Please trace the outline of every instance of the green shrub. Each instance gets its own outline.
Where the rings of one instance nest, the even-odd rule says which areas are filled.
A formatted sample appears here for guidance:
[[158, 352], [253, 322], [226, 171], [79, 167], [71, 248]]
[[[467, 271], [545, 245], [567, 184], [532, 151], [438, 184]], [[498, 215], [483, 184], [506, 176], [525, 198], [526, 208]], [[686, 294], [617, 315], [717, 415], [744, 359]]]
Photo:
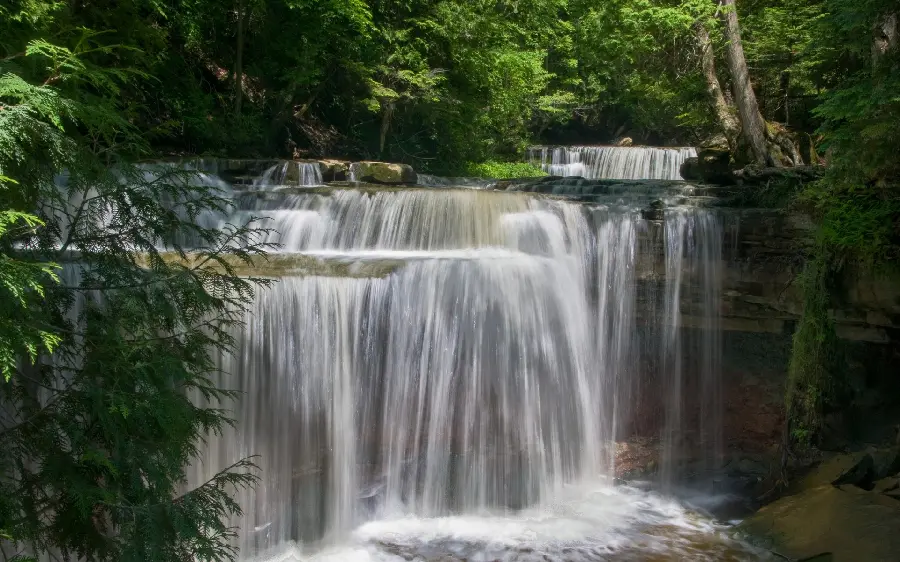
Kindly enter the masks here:
[[540, 168], [530, 163], [516, 162], [489, 161], [480, 163], [468, 163], [465, 167], [463, 175], [496, 179], [507, 179], [531, 177], [543, 177], [549, 175]]
[[807, 263], [801, 278], [804, 302], [804, 309], [793, 339], [793, 347], [789, 365], [786, 395], [786, 409], [791, 441], [801, 446], [813, 445], [821, 436], [824, 414], [838, 405], [844, 388], [839, 369], [839, 345], [834, 327], [834, 323], [828, 312], [830, 301], [830, 280], [833, 269], [826, 250], [820, 247]]

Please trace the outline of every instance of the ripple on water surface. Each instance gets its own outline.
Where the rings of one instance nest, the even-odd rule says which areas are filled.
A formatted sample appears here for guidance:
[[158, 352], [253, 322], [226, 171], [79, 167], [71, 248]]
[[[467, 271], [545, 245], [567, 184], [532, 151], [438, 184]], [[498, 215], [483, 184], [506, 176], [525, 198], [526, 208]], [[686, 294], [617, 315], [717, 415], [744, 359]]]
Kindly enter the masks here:
[[666, 498], [629, 487], [584, 486], [569, 488], [565, 497], [552, 504], [512, 514], [470, 514], [433, 518], [421, 518], [399, 515], [365, 523], [356, 529], [344, 544], [312, 553], [291, 545], [264, 560], [268, 562], [369, 562], [424, 561], [457, 562], [566, 562], [743, 561], [774, 560], [768, 554], [734, 540], [727, 534], [727, 528]]

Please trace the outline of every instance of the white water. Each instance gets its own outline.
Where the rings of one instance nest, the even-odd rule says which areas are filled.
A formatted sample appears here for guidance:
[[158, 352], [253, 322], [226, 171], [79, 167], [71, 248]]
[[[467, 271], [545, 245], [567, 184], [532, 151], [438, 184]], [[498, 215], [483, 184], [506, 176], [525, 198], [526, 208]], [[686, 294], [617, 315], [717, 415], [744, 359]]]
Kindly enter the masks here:
[[307, 186], [318, 186], [324, 183], [321, 168], [317, 162], [284, 161], [269, 168], [257, 179], [253, 183], [254, 187], [259, 188], [288, 185]]
[[[365, 261], [395, 264], [381, 277], [288, 276], [256, 298], [234, 354], [218, 358], [224, 374], [218, 384], [243, 392], [232, 407], [237, 425], [203, 444], [203, 458], [188, 472], [188, 486], [196, 486], [241, 457], [259, 455], [260, 485], [238, 495], [245, 514], [235, 521], [241, 560], [535, 560], [754, 560], [762, 557], [726, 537], [723, 530], [681, 504], [644, 491], [612, 484], [615, 440], [627, 434], [641, 393], [661, 394], [662, 477], [672, 483], [683, 471], [680, 460], [689, 447], [712, 469], [720, 451], [718, 293], [722, 235], [717, 216], [700, 208], [669, 209], [662, 225], [642, 220], [637, 206], [647, 199], [610, 196], [608, 204], [581, 205], [557, 198], [476, 190], [346, 190], [324, 194], [248, 193], [236, 198], [237, 214], [268, 216], [284, 251], [342, 263]], [[657, 305], [648, 317], [639, 315], [638, 294], [648, 293]], [[658, 250], [662, 280], [642, 269]], [[657, 389], [640, 388], [647, 368], [664, 383]], [[204, 175], [200, 180], [214, 188], [222, 182]], [[686, 445], [686, 435], [700, 436]]]
[[527, 156], [530, 162], [538, 166], [551, 175], [564, 176], [579, 176], [588, 179], [655, 179], [678, 180], [683, 179], [680, 174], [680, 166], [687, 158], [696, 156], [696, 150], [690, 147], [676, 148], [595, 146], [578, 146], [556, 147], [536, 146], [529, 148]]
[[[701, 434], [700, 453], [712, 463], [718, 450], [717, 353], [716, 317], [720, 228], [716, 217], [703, 209], [670, 211], [658, 242], [636, 208], [625, 204], [584, 206], [553, 198], [475, 190], [388, 190], [371, 192], [349, 189], [326, 194], [273, 194], [245, 196], [238, 201], [242, 213], [268, 217], [284, 250], [338, 262], [376, 261], [394, 264], [383, 277], [288, 277], [258, 296], [233, 356], [220, 358], [227, 376], [219, 384], [245, 393], [235, 407], [236, 428], [209, 440], [203, 461], [189, 475], [195, 485], [244, 455], [258, 454], [262, 478], [258, 489], [240, 494], [245, 513], [237, 522], [242, 557], [266, 556], [273, 560], [394, 560], [409, 557], [478, 560], [641, 560], [655, 553], [678, 559], [747, 559], [739, 546], [726, 540], [711, 524], [674, 503], [640, 491], [610, 487], [615, 441], [631, 423], [642, 367], [650, 356], [665, 381], [664, 476], [676, 479], [684, 434]], [[651, 331], [639, 336], [636, 302], [639, 259], [655, 243], [663, 251], [667, 282], [654, 295], [661, 303]], [[705, 328], [690, 338], [682, 335], [684, 306], [691, 322]], [[686, 409], [702, 406], [698, 427], [688, 427]], [[700, 405], [688, 400], [693, 388], [705, 393]]]
[[407, 560], [557, 562], [676, 560], [755, 561], [771, 559], [765, 553], [754, 550], [729, 539], [724, 528], [690, 511], [678, 503], [628, 487], [616, 487], [595, 483], [569, 487], [561, 493], [558, 501], [548, 508], [530, 508], [517, 513], [476, 513], [435, 518], [428, 518], [399, 514], [362, 524], [352, 532], [343, 544], [313, 550], [297, 543], [288, 544], [258, 559], [270, 562], [396, 562]]

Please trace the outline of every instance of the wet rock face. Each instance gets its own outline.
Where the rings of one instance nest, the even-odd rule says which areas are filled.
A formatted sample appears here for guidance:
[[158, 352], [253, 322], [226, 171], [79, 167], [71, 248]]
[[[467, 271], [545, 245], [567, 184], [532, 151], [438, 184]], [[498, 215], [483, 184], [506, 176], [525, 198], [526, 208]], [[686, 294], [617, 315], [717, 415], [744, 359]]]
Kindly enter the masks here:
[[865, 450], [850, 453], [830, 454], [801, 478], [797, 482], [790, 491], [795, 492], [814, 488], [828, 484], [835, 486], [853, 486], [869, 491], [877, 489], [884, 491], [893, 490], [893, 484], [900, 472], [900, 447], [892, 446], [888, 447], [870, 447]]
[[[803, 297], [799, 277], [802, 272], [806, 251], [813, 237], [813, 225], [807, 216], [772, 209], [722, 209], [722, 215], [725, 226], [724, 255], [722, 275], [722, 321], [724, 330], [789, 334], [802, 313]], [[832, 312], [838, 336], [844, 340], [885, 344], [892, 340], [892, 334], [900, 333], [900, 280], [896, 273], [846, 268], [842, 273], [838, 291], [833, 300], [835, 307]]]

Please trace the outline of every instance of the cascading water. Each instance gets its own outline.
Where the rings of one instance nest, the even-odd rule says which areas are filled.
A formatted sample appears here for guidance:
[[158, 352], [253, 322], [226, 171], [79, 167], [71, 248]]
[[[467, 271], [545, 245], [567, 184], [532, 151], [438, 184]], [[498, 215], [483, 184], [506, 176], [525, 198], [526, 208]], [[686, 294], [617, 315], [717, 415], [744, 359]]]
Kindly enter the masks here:
[[529, 148], [527, 155], [529, 162], [540, 167], [550, 175], [565, 176], [579, 176], [589, 179], [652, 179], [681, 180], [680, 167], [687, 158], [696, 156], [696, 150], [689, 147], [673, 148], [597, 146], [574, 146], [556, 147], [536, 146]]
[[[722, 228], [714, 211], [693, 207], [669, 207], [661, 220], [646, 220], [640, 212], [650, 200], [675, 200], [667, 187], [648, 187], [631, 194], [605, 188], [586, 204], [565, 199], [567, 189], [582, 195], [589, 186], [568, 181], [553, 189], [555, 196], [466, 189], [324, 189], [300, 193], [264, 189], [235, 194], [233, 224], [250, 215], [270, 218], [269, 242], [280, 242], [283, 259], [328, 264], [313, 274], [284, 269], [277, 284], [257, 295], [244, 326], [235, 331], [235, 353], [219, 356], [219, 386], [239, 391], [239, 399], [227, 404], [237, 423], [203, 442], [199, 461], [189, 470], [187, 488], [195, 487], [240, 459], [256, 454], [261, 478], [257, 489], [237, 491], [244, 514], [234, 521], [241, 560], [454, 560], [579, 561], [668, 559], [679, 560], [760, 560], [761, 554], [728, 538], [718, 526], [673, 500], [625, 486], [613, 486], [616, 445], [647, 418], [661, 448], [661, 480], [668, 486], [685, 477], [685, 466], [712, 474], [721, 462], [720, 335], [718, 321]], [[221, 181], [204, 173], [196, 181], [230, 198]], [[77, 285], [77, 269], [64, 270], [69, 285]]]
[[[222, 357], [222, 386], [243, 393], [232, 407], [238, 422], [222, 436], [209, 436], [203, 458], [189, 474], [189, 484], [198, 484], [240, 458], [258, 453], [262, 479], [258, 489], [240, 492], [245, 515], [237, 522], [241, 558], [348, 560], [637, 560], [662, 550], [676, 559], [759, 559], [674, 502], [611, 484], [616, 441], [633, 425], [644, 366], [653, 364], [662, 373], [664, 402], [663, 469], [667, 476], [682, 453], [683, 436], [699, 428], [701, 457], [713, 464], [719, 455], [716, 314], [721, 233], [715, 215], [700, 208], [669, 211], [657, 242], [649, 222], [619, 194], [589, 206], [531, 194], [465, 190], [335, 190], [327, 194], [247, 193], [236, 201], [241, 213], [269, 217], [282, 251], [338, 265], [335, 276], [290, 275], [256, 298], [234, 354]], [[658, 289], [640, 289], [650, 247], [660, 247], [666, 276]], [[638, 292], [649, 290], [660, 303], [657, 316], [643, 318], [637, 313]], [[362, 263], [384, 263], [378, 275], [354, 274]], [[699, 405], [683, 398], [693, 385], [704, 395]], [[639, 331], [642, 321], [659, 328]], [[688, 322], [697, 332], [683, 337]]]
[[[666, 421], [662, 437], [661, 474], [663, 483], [670, 486], [681, 474], [680, 467], [688, 457], [695, 460], [694, 466], [707, 473], [714, 469], [716, 459], [721, 459], [721, 384], [719, 374], [721, 366], [721, 338], [717, 311], [721, 284], [719, 269], [716, 265], [722, 254], [722, 228], [710, 213], [690, 208], [675, 208], [667, 211], [665, 223], [665, 285], [662, 317], [657, 320], [663, 334], [660, 349], [660, 371], [663, 377]], [[689, 402], [696, 414], [694, 420], [687, 420], [685, 414]], [[700, 375], [690, 380], [685, 379], [688, 370]], [[685, 282], [685, 275], [692, 276], [693, 282]], [[693, 359], [688, 365], [686, 358]]]
[[253, 183], [254, 187], [259, 188], [290, 185], [303, 186], [318, 186], [324, 184], [322, 171], [318, 162], [285, 161], [270, 167], [257, 179]]

